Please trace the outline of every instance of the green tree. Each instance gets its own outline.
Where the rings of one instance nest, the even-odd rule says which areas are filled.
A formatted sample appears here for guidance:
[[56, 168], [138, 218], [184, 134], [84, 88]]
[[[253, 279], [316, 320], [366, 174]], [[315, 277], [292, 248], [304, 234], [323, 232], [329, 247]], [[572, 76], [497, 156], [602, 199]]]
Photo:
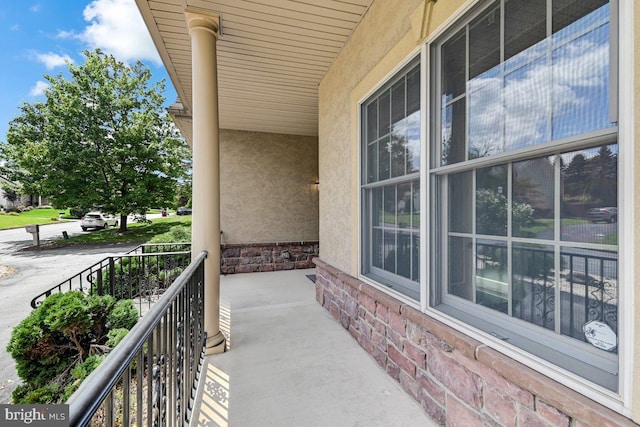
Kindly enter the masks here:
[[[13, 183], [9, 182], [4, 182], [1, 187], [4, 198], [13, 205], [15, 204], [19, 197], [19, 190], [20, 192], [19, 186]], [[5, 208], [9, 208], [6, 205]]]
[[128, 213], [143, 213], [151, 207], [172, 205], [178, 184], [186, 174], [190, 152], [163, 108], [164, 81], [152, 84], [150, 70], [141, 63], [127, 65], [98, 50], [84, 53], [86, 59], [83, 65], [68, 64], [69, 77], [44, 75], [50, 86], [45, 92], [47, 101], [32, 104], [24, 103], [20, 108], [21, 114], [10, 122], [6, 142], [0, 152], [6, 161], [7, 173], [14, 179], [50, 198], [55, 207], [74, 206], [87, 210], [99, 205], [103, 211], [121, 215], [120, 230], [126, 231]]

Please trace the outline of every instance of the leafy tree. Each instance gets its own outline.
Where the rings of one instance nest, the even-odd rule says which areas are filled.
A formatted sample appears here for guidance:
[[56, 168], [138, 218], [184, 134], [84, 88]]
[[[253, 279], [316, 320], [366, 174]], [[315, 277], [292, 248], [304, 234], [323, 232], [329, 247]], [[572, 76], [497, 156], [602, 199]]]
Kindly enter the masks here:
[[13, 205], [18, 200], [19, 196], [19, 187], [15, 184], [8, 182], [4, 182], [2, 185], [2, 193], [5, 199]]
[[192, 207], [192, 199], [191, 201], [192, 193], [192, 176], [189, 174], [183, 181], [178, 184], [178, 188], [175, 201], [175, 207], [177, 208], [183, 206]]
[[22, 182], [27, 190], [32, 188], [51, 199], [55, 206], [74, 206], [86, 210], [99, 206], [103, 211], [121, 215], [120, 230], [126, 232], [127, 214], [145, 212], [149, 207], [168, 206], [174, 199], [177, 185], [186, 174], [190, 152], [163, 108], [164, 81], [151, 84], [151, 72], [141, 63], [127, 65], [98, 50], [84, 53], [86, 59], [83, 65], [68, 64], [69, 77], [44, 75], [50, 86], [46, 91], [46, 102], [24, 103], [20, 108], [21, 114], [10, 122], [6, 144], [0, 149], [11, 178]]
[[593, 180], [592, 189], [593, 199], [598, 201], [605, 206], [617, 206], [617, 156], [613, 154], [609, 146], [603, 146], [598, 150], [598, 154], [594, 156], [591, 162], [592, 166]]

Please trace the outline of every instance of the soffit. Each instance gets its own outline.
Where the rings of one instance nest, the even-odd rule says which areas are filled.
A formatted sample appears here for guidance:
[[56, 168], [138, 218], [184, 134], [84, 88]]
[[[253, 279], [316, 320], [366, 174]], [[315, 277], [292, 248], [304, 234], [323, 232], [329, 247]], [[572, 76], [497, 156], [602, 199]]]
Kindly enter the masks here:
[[192, 102], [191, 55], [190, 40], [184, 14], [187, 7], [221, 15], [222, 34], [217, 43], [220, 128], [230, 129], [317, 136], [318, 120], [318, 85], [373, 1], [366, 0], [137, 0], [136, 1], [184, 108], [180, 126], [186, 138], [190, 140], [190, 123], [186, 120], [190, 115]]

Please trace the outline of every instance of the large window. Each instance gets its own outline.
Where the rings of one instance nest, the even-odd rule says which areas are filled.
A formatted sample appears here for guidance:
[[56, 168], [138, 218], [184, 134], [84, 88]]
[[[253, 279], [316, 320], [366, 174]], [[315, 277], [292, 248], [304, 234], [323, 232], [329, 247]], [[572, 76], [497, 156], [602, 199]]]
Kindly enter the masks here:
[[419, 300], [420, 244], [420, 182], [419, 178], [420, 156], [420, 65], [414, 60], [366, 101], [361, 105], [362, 131], [361, 143], [362, 163], [362, 235], [362, 270], [363, 274], [399, 292]]
[[612, 391], [618, 390], [617, 336], [618, 332], [618, 157], [617, 120], [613, 104], [617, 75], [609, 57], [616, 40], [611, 37], [609, 1], [603, 0], [499, 0], [483, 3], [431, 47], [431, 83], [432, 127], [429, 177], [432, 212], [430, 299], [431, 306]]

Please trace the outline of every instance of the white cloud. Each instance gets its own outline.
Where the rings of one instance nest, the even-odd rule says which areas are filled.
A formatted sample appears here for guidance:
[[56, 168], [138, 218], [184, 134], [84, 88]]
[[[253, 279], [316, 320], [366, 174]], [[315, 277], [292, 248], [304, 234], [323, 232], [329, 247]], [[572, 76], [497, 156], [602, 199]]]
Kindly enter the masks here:
[[45, 91], [49, 86], [49, 84], [43, 81], [37, 81], [34, 87], [31, 89], [30, 94], [32, 96], [38, 96], [43, 95]]
[[[99, 48], [113, 55], [118, 59], [125, 62], [140, 60], [149, 60], [157, 64], [161, 64], [160, 58], [139, 12], [133, 0], [93, 0], [83, 11], [84, 18], [89, 24], [82, 33], [76, 36], [88, 44], [90, 49]], [[59, 34], [69, 35], [67, 33], [59, 32]]]
[[68, 62], [73, 63], [72, 58], [68, 55], [61, 55], [51, 52], [47, 53], [35, 53], [34, 55], [36, 60], [44, 64], [48, 70], [64, 65]]
[[56, 38], [67, 39], [76, 38], [78, 37], [76, 33], [72, 31], [70, 31], [58, 30], [58, 33], [56, 34]]
[[12, 31], [19, 31], [20, 27], [19, 24], [15, 24], [10, 27], [11, 32]]
[[[554, 51], [552, 65], [548, 57], [524, 51], [521, 58], [513, 57], [520, 67], [501, 77], [498, 67], [468, 82], [469, 136], [469, 150], [480, 156], [484, 156], [529, 146], [549, 140], [550, 120], [549, 111], [553, 112], [554, 138], [557, 131], [561, 137], [591, 130], [593, 126], [601, 126], [596, 121], [602, 119], [596, 94], [606, 93], [608, 70], [608, 45], [594, 38], [577, 39], [563, 47]], [[445, 138], [451, 134], [451, 123], [446, 123], [442, 132]]]
[[39, 12], [41, 5], [38, 3], [30, 7], [30, 10], [35, 13]]

